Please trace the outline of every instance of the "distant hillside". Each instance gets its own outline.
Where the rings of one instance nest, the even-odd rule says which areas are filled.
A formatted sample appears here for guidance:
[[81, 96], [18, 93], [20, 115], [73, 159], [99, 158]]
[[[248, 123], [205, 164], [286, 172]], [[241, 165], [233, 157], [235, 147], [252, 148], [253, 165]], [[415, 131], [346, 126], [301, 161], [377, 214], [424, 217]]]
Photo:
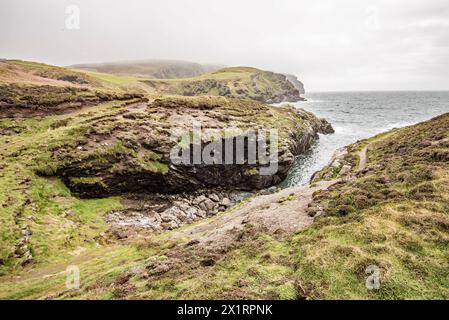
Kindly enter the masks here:
[[250, 99], [269, 103], [290, 102], [298, 101], [303, 99], [300, 95], [303, 90], [302, 84], [293, 76], [289, 76], [295, 79], [296, 83], [288, 79], [286, 75], [276, 73], [248, 67], [232, 67], [219, 70], [193, 78], [183, 79], [157, 80], [143, 80], [143, 82], [153, 87], [155, 91], [164, 94], [192, 96], [208, 95]]
[[99, 75], [92, 76], [85, 72], [80, 72], [60, 67], [35, 62], [16, 60], [0, 60], [0, 118], [11, 117], [26, 117], [65, 113], [112, 100], [133, 102], [143, 100], [146, 86], [137, 79], [122, 77], [117, 77], [109, 75], [103, 76]]
[[[71, 69], [33, 62], [16, 60], [0, 60], [0, 88], [10, 98], [2, 97], [2, 101], [9, 105], [15, 96], [19, 96], [26, 100], [28, 105], [37, 105], [49, 99], [49, 92], [67, 91], [66, 97], [61, 101], [55, 98], [54, 105], [78, 99], [78, 94], [71, 94], [72, 91], [88, 93], [99, 92], [112, 96], [125, 94], [154, 96], [167, 95], [194, 96], [221, 96], [232, 98], [249, 99], [267, 103], [291, 102], [304, 99], [300, 96], [303, 91], [303, 85], [295, 77], [248, 67], [239, 67], [225, 68], [212, 72], [189, 78], [175, 79], [157, 79], [149, 77], [122, 75], [77, 69]], [[57, 97], [63, 97], [58, 92]], [[32, 102], [29, 97], [33, 97]]]
[[194, 77], [206, 73], [216, 71], [224, 66], [212, 65], [204, 65], [185, 61], [165, 60], [143, 60], [141, 61], [131, 61], [115, 62], [95, 64], [79, 64], [70, 66], [70, 68], [118, 75], [133, 76], [137, 76], [160, 79], [172, 79]]

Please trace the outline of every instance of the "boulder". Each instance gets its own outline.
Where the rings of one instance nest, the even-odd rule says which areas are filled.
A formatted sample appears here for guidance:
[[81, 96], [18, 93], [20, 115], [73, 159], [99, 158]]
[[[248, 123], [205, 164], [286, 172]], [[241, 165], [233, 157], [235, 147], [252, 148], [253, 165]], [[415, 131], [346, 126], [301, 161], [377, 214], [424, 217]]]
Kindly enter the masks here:
[[209, 199], [214, 200], [212, 201], [219, 202], [220, 200], [220, 199], [217, 194], [213, 193], [214, 194], [209, 195]]
[[226, 207], [226, 208], [231, 206], [232, 204], [230, 199], [226, 197], [222, 199], [220, 203], [222, 206]]

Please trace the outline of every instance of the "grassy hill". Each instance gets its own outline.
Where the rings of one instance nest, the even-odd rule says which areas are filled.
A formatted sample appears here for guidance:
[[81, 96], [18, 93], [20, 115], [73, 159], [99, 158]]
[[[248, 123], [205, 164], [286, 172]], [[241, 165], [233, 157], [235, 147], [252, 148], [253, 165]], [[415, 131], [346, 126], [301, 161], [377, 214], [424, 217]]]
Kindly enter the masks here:
[[91, 64], [80, 64], [69, 66], [68, 68], [118, 75], [123, 76], [136, 76], [149, 78], [164, 79], [186, 78], [198, 76], [202, 74], [215, 71], [223, 67], [220, 66], [206, 65], [183, 61], [169, 60], [144, 60], [140, 61], [131, 61]]
[[221, 69], [217, 71], [192, 78], [182, 79], [158, 80], [144, 80], [145, 83], [154, 88], [155, 91], [167, 94], [190, 96], [207, 95], [215, 95], [236, 98], [246, 98], [271, 103], [287, 101], [296, 101], [301, 99], [299, 91], [292, 82], [289, 81], [285, 75], [275, 73], [247, 67], [233, 67]]
[[40, 63], [16, 60], [0, 60], [0, 117], [8, 117], [29, 116], [49, 114], [56, 114], [70, 110], [91, 106], [102, 102], [115, 100], [130, 101], [136, 98], [142, 99], [146, 91], [142, 88], [146, 86], [132, 79], [111, 79], [107, 77], [95, 76], [63, 68]]
[[[119, 95], [134, 95], [139, 94], [152, 98], [163, 95], [200, 96], [204, 95], [213, 96], [222, 96], [231, 98], [250, 99], [262, 102], [273, 103], [287, 101], [296, 101], [301, 99], [300, 92], [290, 80], [284, 75], [247, 67], [226, 68], [210, 73], [203, 74], [195, 77], [179, 79], [153, 79], [146, 77], [127, 75], [118, 75], [100, 72], [70, 69], [34, 62], [15, 60], [0, 60], [0, 85], [4, 92], [14, 92], [14, 96], [33, 96], [36, 103], [43, 97], [43, 105], [49, 101], [48, 97], [55, 89], [59, 98], [63, 96], [61, 90], [70, 92], [65, 99], [55, 99], [54, 104], [72, 102], [77, 102], [78, 96], [95, 96], [99, 94], [112, 96]], [[13, 103], [9, 100], [2, 103], [10, 105]]]
[[[318, 175], [316, 181], [331, 177], [342, 180], [329, 190], [316, 193], [309, 214], [320, 216], [312, 227], [293, 238], [293, 247], [298, 251], [296, 275], [310, 297], [321, 298], [442, 299], [449, 299], [449, 113], [414, 126], [388, 132], [347, 147], [348, 152], [340, 161], [339, 165], [326, 168]], [[370, 264], [380, 268], [380, 289], [370, 291], [365, 288], [363, 280], [367, 277], [366, 269]]]

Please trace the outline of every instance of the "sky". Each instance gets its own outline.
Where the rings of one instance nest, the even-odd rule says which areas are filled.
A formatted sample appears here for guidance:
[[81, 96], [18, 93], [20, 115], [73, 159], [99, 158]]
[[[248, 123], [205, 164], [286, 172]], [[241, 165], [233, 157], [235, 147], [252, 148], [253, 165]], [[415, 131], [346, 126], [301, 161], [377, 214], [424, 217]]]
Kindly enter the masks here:
[[449, 0], [308, 0], [129, 0], [0, 0], [0, 58], [13, 58], [43, 62], [62, 66], [80, 63], [148, 59], [171, 59], [232, 66], [252, 66], [272, 71], [296, 74], [304, 83], [307, 91], [419, 90], [449, 90]]

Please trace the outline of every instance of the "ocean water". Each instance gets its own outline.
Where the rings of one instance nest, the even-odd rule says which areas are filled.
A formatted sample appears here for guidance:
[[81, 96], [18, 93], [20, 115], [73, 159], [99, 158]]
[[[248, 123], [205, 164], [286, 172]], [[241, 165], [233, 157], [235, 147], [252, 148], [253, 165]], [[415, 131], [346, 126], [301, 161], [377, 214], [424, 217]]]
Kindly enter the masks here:
[[309, 101], [295, 103], [296, 107], [302, 108], [328, 120], [336, 131], [332, 135], [320, 135], [319, 139], [313, 146], [309, 152], [299, 157], [286, 180], [283, 182], [283, 186], [289, 186], [307, 184], [313, 173], [321, 169], [328, 164], [334, 152], [339, 148], [357, 141], [391, 129], [410, 125], [430, 119], [438, 115], [449, 112], [449, 91], [443, 92], [344, 92], [312, 93], [304, 95]]

